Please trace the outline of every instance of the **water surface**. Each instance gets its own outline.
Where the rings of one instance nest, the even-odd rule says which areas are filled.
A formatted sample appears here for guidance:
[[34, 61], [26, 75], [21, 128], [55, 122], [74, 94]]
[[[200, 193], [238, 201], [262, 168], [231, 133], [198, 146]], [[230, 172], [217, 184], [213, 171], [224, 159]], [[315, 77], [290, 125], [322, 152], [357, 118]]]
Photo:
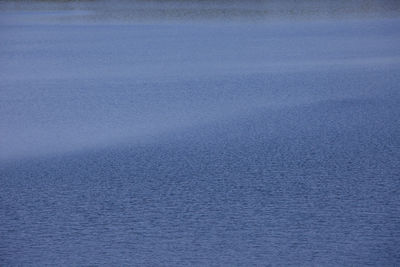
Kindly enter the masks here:
[[238, 2], [120, 2], [112, 6], [106, 2], [67, 1], [60, 3], [7, 1], [0, 4], [0, 264], [7, 266], [32, 265], [179, 265], [366, 266], [399, 266], [400, 218], [400, 90], [400, 21], [397, 16], [398, 5], [390, 1], [369, 1], [370, 9], [355, 1], [349, 4], [331, 2], [303, 4], [304, 13], [290, 13], [292, 3], [268, 5], [263, 2], [245, 5]]

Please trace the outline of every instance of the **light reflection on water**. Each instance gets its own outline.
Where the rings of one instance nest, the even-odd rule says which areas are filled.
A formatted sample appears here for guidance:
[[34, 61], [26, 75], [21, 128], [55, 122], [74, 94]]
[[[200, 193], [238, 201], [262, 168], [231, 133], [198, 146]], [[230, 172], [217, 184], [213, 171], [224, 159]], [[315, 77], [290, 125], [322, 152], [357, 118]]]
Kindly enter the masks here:
[[[399, 86], [400, 52], [399, 19], [394, 15], [398, 9], [395, 1], [318, 1], [254, 2], [247, 4], [240, 2], [181, 1], [175, 2], [133, 1], [129, 2], [65, 1], [56, 3], [49, 1], [21, 2], [0, 2], [0, 266], [36, 265], [216, 265], [385, 266], [399, 266], [400, 148], [400, 95]], [[272, 17], [274, 23], [258, 23]], [[358, 20], [341, 20], [336, 17], [353, 18]]]

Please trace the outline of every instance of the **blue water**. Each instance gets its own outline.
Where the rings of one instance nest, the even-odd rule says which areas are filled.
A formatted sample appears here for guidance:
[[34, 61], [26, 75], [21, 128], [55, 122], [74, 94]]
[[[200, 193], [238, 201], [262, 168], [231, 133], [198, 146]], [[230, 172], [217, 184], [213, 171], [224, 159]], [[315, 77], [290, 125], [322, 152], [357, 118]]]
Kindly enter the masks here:
[[328, 18], [282, 17], [255, 21], [242, 19], [201, 19], [188, 16], [137, 20], [89, 10], [54, 9], [41, 6], [14, 10], [10, 3], [0, 13], [0, 266], [49, 265], [118, 265], [281, 266], [399, 266], [400, 259], [400, 20], [395, 16]]

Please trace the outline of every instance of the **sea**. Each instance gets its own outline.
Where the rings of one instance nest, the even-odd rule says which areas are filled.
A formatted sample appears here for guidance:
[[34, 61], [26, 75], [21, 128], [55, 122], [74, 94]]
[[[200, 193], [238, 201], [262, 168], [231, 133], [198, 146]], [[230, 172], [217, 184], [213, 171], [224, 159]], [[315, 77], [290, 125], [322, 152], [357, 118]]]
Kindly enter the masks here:
[[359, 0], [349, 1], [227, 1], [171, 0], [63, 1], [0, 1], [0, 266], [400, 266], [400, 3], [396, 1]]

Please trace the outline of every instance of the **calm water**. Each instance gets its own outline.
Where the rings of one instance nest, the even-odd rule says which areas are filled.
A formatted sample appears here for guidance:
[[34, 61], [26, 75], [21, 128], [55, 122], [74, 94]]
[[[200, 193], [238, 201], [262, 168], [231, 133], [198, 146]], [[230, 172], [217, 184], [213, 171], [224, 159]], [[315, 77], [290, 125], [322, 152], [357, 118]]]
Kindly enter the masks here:
[[8, 2], [0, 4], [0, 266], [50, 265], [217, 266], [289, 266], [399, 266], [400, 260], [400, 20], [397, 16], [398, 5], [390, 1], [372, 1], [358, 13], [359, 2], [353, 2], [353, 8], [330, 2], [302, 5], [303, 11], [293, 15], [286, 5], [261, 6], [254, 4], [245, 7], [237, 2], [201, 3], [120, 2], [115, 6], [102, 2]]

